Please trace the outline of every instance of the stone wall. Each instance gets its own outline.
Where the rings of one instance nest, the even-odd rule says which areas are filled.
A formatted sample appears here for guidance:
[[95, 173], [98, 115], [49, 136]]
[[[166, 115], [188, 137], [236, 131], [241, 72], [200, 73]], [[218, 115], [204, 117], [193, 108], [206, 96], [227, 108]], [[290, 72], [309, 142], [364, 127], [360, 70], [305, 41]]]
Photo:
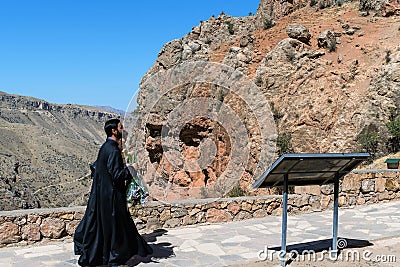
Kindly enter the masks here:
[[69, 208], [43, 209], [16, 210], [14, 211], [0, 211], [0, 247], [5, 245], [18, 243], [18, 245], [22, 245], [34, 243], [42, 240], [59, 239], [68, 236], [72, 236], [76, 227], [83, 216], [86, 207], [73, 207]]
[[281, 211], [279, 209], [283, 197], [276, 195], [264, 196], [259, 197], [252, 196], [244, 197], [194, 200], [178, 201], [168, 203], [154, 202], [150, 203], [144, 208], [136, 206], [130, 208], [130, 212], [136, 218], [136, 224], [139, 230], [145, 228], [149, 230], [160, 228], [171, 228], [180, 226], [197, 224], [202, 223], [211, 223], [224, 222], [269, 216], [270, 215], [279, 215]]
[[[159, 228], [166, 228], [203, 223], [213, 223], [280, 215], [281, 211], [280, 207], [282, 199], [279, 195], [226, 198], [177, 201], [168, 203], [156, 202], [150, 202], [144, 207], [138, 206], [130, 207], [130, 211], [135, 220], [138, 229], [153, 230]], [[6, 211], [0, 211], [0, 246], [13, 245], [24, 245], [44, 240], [57, 239], [72, 236], [78, 223], [82, 218], [86, 207], [71, 207], [73, 208], [41, 209]], [[400, 170], [378, 170], [376, 171], [354, 171], [346, 176], [340, 183], [339, 206], [346, 207], [400, 199]], [[288, 208], [291, 214], [302, 212], [313, 212], [333, 208], [333, 184], [328, 185], [295, 187], [290, 190], [295, 193], [289, 195]]]

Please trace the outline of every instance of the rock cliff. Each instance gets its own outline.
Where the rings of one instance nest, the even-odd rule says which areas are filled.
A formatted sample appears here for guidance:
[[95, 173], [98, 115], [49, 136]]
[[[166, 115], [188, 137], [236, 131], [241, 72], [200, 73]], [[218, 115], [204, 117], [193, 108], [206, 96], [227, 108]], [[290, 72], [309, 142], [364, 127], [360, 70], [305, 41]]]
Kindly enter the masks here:
[[78, 179], [85, 176], [89, 171], [88, 164], [94, 161], [99, 147], [104, 139], [103, 128], [105, 120], [117, 115], [96, 108], [73, 105], [62, 105], [52, 104], [40, 99], [7, 94], [0, 91], [0, 205], [1, 210], [8, 210], [24, 208], [45, 207], [54, 207], [67, 206], [71, 204], [84, 204], [86, 200], [85, 196], [89, 189], [90, 179]]
[[[145, 177], [153, 191], [153, 196], [157, 199], [208, 195], [207, 188], [215, 186], [221, 175], [229, 186], [218, 191], [224, 193], [235, 184], [231, 180], [240, 181], [240, 185], [245, 188], [272, 162], [279, 152], [313, 153], [332, 152], [351, 152], [368, 150], [376, 156], [387, 155], [390, 136], [386, 124], [394, 118], [398, 118], [400, 102], [399, 86], [400, 26], [399, 5], [394, 1], [370, 1], [366, 0], [350, 2], [336, 1], [278, 1], [262, 0], [255, 16], [236, 18], [223, 14], [203, 21], [180, 39], [169, 42], [162, 49], [154, 65], [142, 79], [138, 101], [140, 109], [139, 127], [132, 139], [144, 144], [140, 147], [128, 144], [138, 155]], [[230, 170], [228, 163], [239, 156], [232, 148], [235, 141], [229, 131], [236, 121], [241, 121], [247, 142], [241, 144], [242, 153], [248, 153], [245, 161]], [[213, 115], [220, 114], [222, 105], [237, 116], [225, 121]], [[241, 75], [253, 83], [260, 94], [251, 93], [253, 86], [241, 82]], [[271, 153], [272, 148], [271, 139], [277, 141], [277, 153]], [[206, 154], [212, 158], [204, 165], [200, 158]], [[175, 193], [170, 189], [174, 184], [183, 192]], [[172, 136], [169, 128], [178, 127], [179, 131]], [[258, 95], [255, 102], [248, 101], [247, 97]], [[263, 128], [269, 127], [268, 134], [263, 136]], [[258, 110], [264, 110], [264, 117], [257, 114]], [[220, 78], [229, 73], [223, 83]], [[191, 164], [196, 164], [196, 168], [187, 168]], [[174, 116], [182, 121], [173, 120]]]

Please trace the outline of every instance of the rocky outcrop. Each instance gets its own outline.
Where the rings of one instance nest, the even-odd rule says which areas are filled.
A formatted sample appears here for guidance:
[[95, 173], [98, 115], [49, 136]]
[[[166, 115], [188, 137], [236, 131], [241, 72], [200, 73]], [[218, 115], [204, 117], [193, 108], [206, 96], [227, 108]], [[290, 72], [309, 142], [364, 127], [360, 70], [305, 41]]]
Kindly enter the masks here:
[[292, 38], [296, 39], [304, 43], [309, 44], [311, 36], [308, 29], [303, 25], [299, 24], [291, 24], [286, 27], [286, 31], [289, 37]]
[[[400, 52], [387, 50], [386, 53], [385, 62], [376, 74], [376, 75], [371, 81], [367, 95], [368, 101], [365, 105], [365, 113], [367, 118], [373, 118], [375, 119], [366, 120], [361, 133], [365, 136], [366, 133], [375, 132], [380, 134], [379, 142], [374, 152], [378, 153], [390, 146], [390, 134], [386, 125], [388, 121], [388, 118], [395, 118], [399, 115], [400, 99]], [[400, 147], [399, 144], [394, 144], [394, 146]]]
[[300, 0], [292, 1], [281, 1], [265, 0], [261, 0], [257, 10], [256, 17], [256, 24], [258, 28], [268, 28], [267, 25], [272, 21], [276, 21], [280, 19], [309, 4], [309, 1]]
[[[242, 144], [241, 154], [248, 154], [248, 160], [229, 174], [235, 176], [241, 186], [248, 187], [267, 165], [276, 157], [277, 153], [267, 158], [261, 153], [267, 148], [263, 142], [275, 140], [280, 152], [285, 151], [300, 153], [369, 151], [376, 156], [384, 156], [388, 151], [388, 132], [386, 124], [390, 119], [399, 115], [399, 89], [397, 85], [397, 27], [386, 18], [360, 17], [358, 3], [338, 1], [288, 2], [261, 1], [256, 15], [242, 18], [233, 18], [224, 14], [210, 19], [193, 28], [191, 33], [166, 45], [154, 65], [143, 78], [138, 99], [141, 115], [137, 135], [136, 144], [145, 143], [146, 147], [138, 149], [143, 173], [151, 188], [158, 188], [153, 195], [156, 199], [163, 194], [170, 194], [169, 185], [175, 181], [186, 193], [175, 193], [174, 197], [202, 196], [201, 192], [194, 192], [191, 188], [196, 187], [206, 195], [207, 185], [218, 180], [236, 154], [229, 150], [232, 146], [230, 133], [223, 127], [231, 125], [231, 121], [242, 121], [249, 142]], [[248, 102], [239, 89], [231, 90], [232, 83], [240, 74], [257, 86], [256, 103], [262, 107], [265, 115], [262, 120]], [[179, 147], [173, 157], [168, 155], [170, 136], [163, 136], [163, 129], [170, 129], [174, 125], [166, 123], [174, 116], [185, 118], [185, 113], [200, 115], [183, 122], [175, 121], [182, 134], [174, 133], [179, 139], [175, 144]], [[186, 168], [183, 158], [190, 161], [198, 161], [202, 152], [200, 148], [205, 140], [210, 140], [202, 154], [207, 152], [214, 161], [192, 172]], [[225, 125], [216, 126], [215, 115], [226, 105], [238, 116]], [[276, 128], [268, 141], [262, 138], [262, 127]], [[379, 136], [379, 140], [373, 140], [374, 149], [367, 147], [374, 136]], [[201, 71], [192, 66], [200, 66], [199, 60], [203, 63]], [[205, 68], [216, 63], [218, 68]], [[381, 40], [377, 46], [371, 40]], [[215, 77], [226, 77], [225, 82]], [[190, 134], [194, 140], [187, 141]], [[198, 102], [200, 98], [207, 101]], [[161, 178], [154, 182], [156, 176]], [[206, 121], [208, 126], [201, 125]]]
[[173, 40], [163, 46], [154, 65], [146, 74], [142, 79], [142, 85], [146, 80], [147, 78], [158, 71], [168, 69], [180, 63], [187, 61], [209, 61], [211, 56], [210, 52], [218, 49], [226, 42], [233, 41], [237, 38], [255, 30], [254, 22], [255, 20], [254, 16], [244, 17], [234, 17], [221, 13], [218, 17], [212, 16], [207, 21], [201, 21], [199, 25], [192, 28], [192, 31], [181, 39]]
[[383, 0], [361, 0], [359, 3], [359, 10], [361, 11], [365, 11], [369, 13], [373, 13], [373, 15], [387, 17], [400, 14], [400, 4], [396, 1], [391, 0], [387, 1]]
[[324, 30], [318, 38], [318, 47], [327, 49], [331, 52], [337, 51], [336, 50], [336, 45], [337, 43], [335, 33], [330, 31], [331, 30]]

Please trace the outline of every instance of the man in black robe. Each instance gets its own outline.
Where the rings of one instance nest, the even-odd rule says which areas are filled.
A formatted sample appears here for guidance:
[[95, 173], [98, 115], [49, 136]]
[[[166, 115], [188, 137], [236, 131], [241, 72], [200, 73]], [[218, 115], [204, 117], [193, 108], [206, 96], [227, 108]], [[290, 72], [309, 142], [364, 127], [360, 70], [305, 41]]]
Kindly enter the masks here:
[[139, 234], [127, 208], [126, 195], [127, 184], [131, 181], [132, 177], [128, 169], [123, 162], [121, 152], [119, 148], [119, 142], [121, 142], [123, 126], [118, 119], [113, 119], [106, 122], [104, 128], [107, 135], [107, 139], [100, 149], [94, 168], [93, 182], [86, 210], [83, 218], [76, 230], [74, 236], [74, 250], [76, 255], [80, 255], [78, 264], [82, 266], [112, 265], [120, 265], [125, 264], [133, 255], [138, 255], [143, 257], [152, 254], [152, 249]]

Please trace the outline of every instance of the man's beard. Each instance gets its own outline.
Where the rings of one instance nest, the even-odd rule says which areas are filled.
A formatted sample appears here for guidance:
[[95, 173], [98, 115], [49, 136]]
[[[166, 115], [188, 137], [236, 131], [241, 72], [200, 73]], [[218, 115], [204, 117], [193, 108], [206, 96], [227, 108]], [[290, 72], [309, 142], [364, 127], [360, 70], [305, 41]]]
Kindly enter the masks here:
[[118, 140], [122, 139], [122, 132], [121, 131], [117, 131], [117, 133], [116, 137]]

